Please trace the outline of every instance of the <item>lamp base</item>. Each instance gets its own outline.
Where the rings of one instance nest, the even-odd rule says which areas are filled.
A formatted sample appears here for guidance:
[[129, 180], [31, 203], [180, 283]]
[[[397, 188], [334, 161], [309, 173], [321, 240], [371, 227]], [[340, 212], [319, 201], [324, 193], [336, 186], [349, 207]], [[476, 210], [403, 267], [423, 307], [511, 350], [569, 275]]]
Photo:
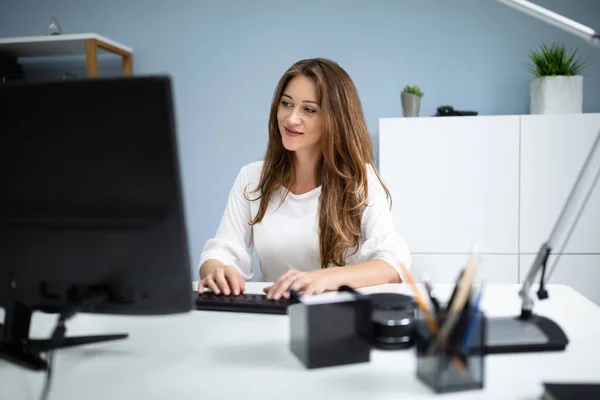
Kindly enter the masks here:
[[486, 331], [486, 339], [484, 353], [489, 354], [516, 353], [528, 352], [561, 351], [565, 350], [568, 343], [568, 338], [560, 326], [553, 321], [545, 317], [534, 315], [527, 319], [521, 319], [518, 317], [505, 317], [487, 318]]

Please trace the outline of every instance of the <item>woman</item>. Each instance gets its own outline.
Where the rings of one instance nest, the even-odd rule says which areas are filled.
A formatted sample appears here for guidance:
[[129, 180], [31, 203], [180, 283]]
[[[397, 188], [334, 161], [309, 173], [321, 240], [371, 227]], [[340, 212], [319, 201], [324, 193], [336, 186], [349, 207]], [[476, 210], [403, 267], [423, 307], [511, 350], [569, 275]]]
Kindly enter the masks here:
[[317, 58], [300, 61], [287, 70], [278, 83], [270, 110], [268, 147], [263, 161], [243, 166], [230, 193], [226, 209], [215, 237], [206, 242], [200, 261], [200, 293], [206, 287], [217, 294], [236, 295], [244, 291], [244, 282], [253, 278], [252, 249], [256, 249], [264, 281], [275, 282], [265, 290], [269, 299], [289, 298], [290, 288], [308, 295], [337, 289], [342, 285], [360, 287], [402, 281], [401, 263], [410, 268], [410, 254], [406, 245], [395, 229], [388, 204], [389, 193], [374, 167], [372, 146], [357, 91], [350, 77], [338, 64], [326, 59]]

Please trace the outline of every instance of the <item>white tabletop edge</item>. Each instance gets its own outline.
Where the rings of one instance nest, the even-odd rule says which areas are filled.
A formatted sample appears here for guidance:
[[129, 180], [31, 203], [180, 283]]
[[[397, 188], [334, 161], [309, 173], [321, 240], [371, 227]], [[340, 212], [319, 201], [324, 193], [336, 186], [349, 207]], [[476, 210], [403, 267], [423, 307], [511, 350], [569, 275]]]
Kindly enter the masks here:
[[111, 39], [95, 33], [80, 33], [78, 34], [43, 35], [35, 36], [14, 37], [6, 38], [0, 38], [0, 46], [4, 44], [21, 44], [34, 43], [47, 42], [70, 41], [77, 41], [91, 39], [95, 39], [103, 42], [130, 53], [133, 53], [133, 49]]

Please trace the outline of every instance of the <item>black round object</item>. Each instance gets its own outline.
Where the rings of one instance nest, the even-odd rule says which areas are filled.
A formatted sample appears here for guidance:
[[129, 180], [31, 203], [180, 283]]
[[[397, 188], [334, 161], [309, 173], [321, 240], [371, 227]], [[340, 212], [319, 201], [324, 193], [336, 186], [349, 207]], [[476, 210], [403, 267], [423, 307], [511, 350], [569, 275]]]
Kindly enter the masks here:
[[416, 303], [411, 296], [395, 293], [375, 293], [368, 296], [373, 304], [372, 314], [373, 334], [372, 343], [374, 347], [387, 350], [404, 349], [411, 347], [414, 343], [414, 335], [416, 316]]

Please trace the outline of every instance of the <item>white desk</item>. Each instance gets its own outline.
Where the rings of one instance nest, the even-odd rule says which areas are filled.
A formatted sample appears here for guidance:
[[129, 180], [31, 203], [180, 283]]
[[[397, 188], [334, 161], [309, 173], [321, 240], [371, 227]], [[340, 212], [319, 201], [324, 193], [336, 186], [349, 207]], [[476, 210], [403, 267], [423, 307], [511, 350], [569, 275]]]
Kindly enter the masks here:
[[[600, 381], [600, 308], [570, 288], [558, 285], [548, 285], [550, 299], [536, 304], [535, 311], [555, 319], [565, 330], [571, 342], [565, 352], [503, 355], [488, 356], [486, 362], [485, 389], [437, 396], [416, 378], [414, 349], [388, 352], [373, 350], [371, 362], [346, 366], [307, 370], [288, 349], [289, 320], [287, 316], [196, 311], [182, 315], [159, 317], [126, 317], [79, 315], [68, 323], [68, 334], [75, 335], [127, 332], [131, 335], [127, 340], [60, 350], [56, 353], [54, 375], [50, 399], [54, 400], [109, 399], [171, 399], [175, 400], [224, 399], [370, 399], [444, 398], [477, 399], [538, 399], [543, 390], [541, 383], [546, 380]], [[45, 374], [29, 372], [0, 360], [0, 398], [13, 400], [38, 399]], [[489, 315], [512, 315], [520, 310], [517, 285], [489, 284], [481, 305]], [[54, 316], [39, 314], [33, 320], [32, 337], [46, 336], [52, 328], [55, 320]], [[365, 292], [388, 291], [412, 293], [407, 285], [386, 285], [361, 290]], [[260, 293], [261, 283], [247, 283], [248, 291]], [[437, 288], [442, 296], [447, 296], [452, 287], [442, 285]]]

